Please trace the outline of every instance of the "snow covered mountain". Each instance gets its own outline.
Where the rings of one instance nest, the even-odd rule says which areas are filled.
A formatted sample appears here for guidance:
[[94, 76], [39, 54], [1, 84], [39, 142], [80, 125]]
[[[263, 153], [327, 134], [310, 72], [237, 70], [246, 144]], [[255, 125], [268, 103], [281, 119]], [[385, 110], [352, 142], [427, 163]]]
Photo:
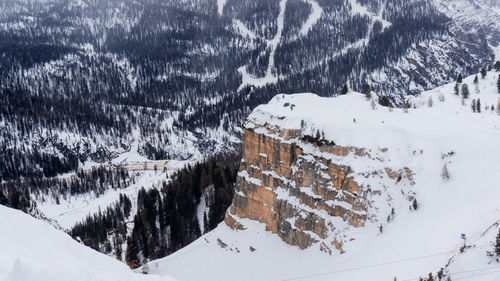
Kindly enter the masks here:
[[160, 276], [145, 275], [133, 272], [124, 264], [114, 259], [78, 243], [66, 234], [55, 229], [46, 222], [35, 219], [20, 211], [0, 206], [0, 215], [2, 226], [0, 230], [0, 279], [8, 281], [71, 280], [79, 281], [102, 280], [130, 281], [147, 280], [175, 280], [167, 276]]
[[[69, 172], [75, 165], [75, 157], [82, 162], [109, 160], [131, 149], [150, 159], [199, 159], [216, 153], [237, 151], [241, 124], [252, 108], [281, 92], [314, 92], [322, 96], [336, 95], [345, 83], [351, 89], [360, 91], [369, 83], [374, 90], [389, 97], [401, 105], [402, 97], [415, 94], [453, 80], [460, 74], [471, 74], [494, 61], [493, 49], [499, 46], [498, 8], [483, 1], [412, 0], [398, 1], [375, 0], [313, 1], [176, 0], [106, 1], [29, 1], [3, 0], [0, 15], [0, 48], [2, 104], [1, 139], [9, 145], [1, 151], [5, 159], [11, 151], [29, 155], [39, 145], [46, 154], [57, 157], [64, 165], [59, 172]], [[18, 171], [20, 167], [3, 165], [2, 177], [12, 169], [25, 177], [41, 171]], [[30, 113], [14, 110], [20, 105], [29, 108]]]
[[[190, 242], [224, 218], [223, 209], [234, 202], [225, 220], [235, 228], [244, 227], [247, 218], [260, 221], [290, 244], [306, 248], [319, 246], [324, 252], [349, 251], [351, 235], [362, 225], [372, 233], [389, 228], [382, 221], [392, 221], [418, 197], [417, 187], [424, 186], [411, 176], [424, 168], [419, 160], [392, 151], [420, 150], [420, 143], [410, 142], [409, 147], [401, 147], [399, 142], [386, 144], [381, 135], [390, 135], [378, 121], [395, 125], [401, 142], [409, 141], [402, 134], [421, 134], [420, 129], [401, 129], [403, 120], [414, 126], [427, 110], [419, 108], [402, 115], [396, 108], [390, 115], [343, 116], [346, 122], [315, 124], [317, 115], [303, 121], [308, 130], [297, 135], [309, 139], [310, 144], [294, 148], [325, 164], [324, 170], [337, 169], [357, 176], [338, 175], [340, 185], [346, 180], [355, 180], [346, 192], [331, 192], [327, 196], [343, 196], [342, 201], [320, 200], [313, 190], [300, 187], [300, 175], [314, 168], [274, 155], [261, 156], [261, 152], [247, 152], [252, 144], [244, 141], [252, 125], [267, 131], [267, 119], [290, 120], [288, 115], [276, 115], [278, 111], [256, 109], [245, 126], [244, 120], [256, 106], [270, 101], [281, 110], [305, 111], [299, 96], [280, 101], [279, 93], [313, 92], [322, 97], [336, 96], [342, 87], [361, 92], [368, 83], [383, 103], [402, 106], [405, 100], [420, 108], [432, 103], [430, 117], [439, 107], [460, 112], [463, 119], [473, 100], [480, 99], [482, 115], [471, 114], [476, 120], [497, 103], [487, 83], [495, 83], [492, 72], [476, 86], [467, 78], [471, 95], [464, 106], [453, 107], [460, 99], [446, 96], [456, 90], [446, 85], [445, 103], [438, 93], [430, 101], [425, 91], [490, 66], [500, 55], [500, 9], [497, 1], [485, 0], [225, 0], [124, 0], [7, 0], [0, 3], [0, 204], [4, 194], [8, 203], [37, 216], [51, 219], [69, 231], [84, 220], [86, 225], [73, 233], [88, 245], [125, 261], [128, 248], [142, 248], [134, 266], [171, 253]], [[239, 158], [242, 146], [250, 159], [238, 178], [238, 189], [233, 200], [231, 164], [213, 169], [186, 169], [184, 176], [170, 186], [171, 175], [188, 164], [221, 155]], [[266, 217], [273, 202], [255, 209], [244, 204], [247, 196], [273, 197], [268, 193], [276, 183], [267, 182], [277, 175], [296, 192], [296, 198], [279, 198], [285, 211], [278, 218]], [[343, 148], [326, 158], [310, 147], [322, 139], [315, 137], [318, 130]], [[349, 95], [334, 101], [330, 107], [346, 113], [343, 107], [350, 103], [366, 107], [370, 104]], [[352, 138], [342, 144], [342, 136], [323, 128], [330, 126], [352, 132]], [[333, 191], [326, 178], [316, 174], [307, 179], [323, 184], [322, 191]], [[267, 183], [261, 193], [252, 194], [243, 187], [258, 184]], [[291, 170], [271, 171], [287, 160]], [[374, 199], [375, 192], [390, 196], [390, 201]], [[272, 130], [254, 134], [258, 147], [261, 135], [273, 134]], [[166, 194], [173, 194], [184, 204], [173, 204]], [[422, 117], [422, 126], [432, 126], [430, 118]], [[331, 160], [348, 155], [335, 165], [329, 166]], [[310, 208], [314, 210], [315, 216], [301, 217]], [[375, 123], [362, 124], [359, 118], [373, 119]], [[351, 123], [364, 129], [363, 133], [352, 129]], [[221, 246], [235, 238], [221, 238]], [[290, 142], [281, 138], [276, 140], [279, 145]], [[429, 134], [429, 139], [446, 136]], [[324, 212], [335, 215], [325, 219]], [[446, 166], [453, 175], [452, 164]]]
[[[498, 262], [493, 253], [495, 237], [499, 231], [498, 186], [498, 169], [500, 130], [499, 71], [489, 71], [484, 78], [466, 77], [461, 83], [451, 83], [408, 99], [409, 108], [395, 109], [370, 102], [364, 95], [353, 92], [334, 98], [323, 98], [313, 94], [277, 95], [267, 104], [257, 107], [249, 117], [245, 127], [244, 155], [238, 176], [235, 199], [226, 216], [226, 222], [177, 253], [149, 264], [155, 274], [169, 274], [181, 280], [197, 280], [204, 278], [222, 280], [391, 280], [418, 280], [432, 275], [451, 280], [499, 280]], [[361, 224], [351, 221], [355, 213], [366, 214]], [[300, 237], [309, 236], [309, 244], [301, 244]], [[259, 166], [254, 166], [253, 157], [259, 158]], [[346, 168], [335, 171], [334, 166]], [[335, 198], [325, 202], [333, 194]], [[455, 94], [456, 84], [460, 90]], [[210, 255], [212, 259], [201, 258]]]

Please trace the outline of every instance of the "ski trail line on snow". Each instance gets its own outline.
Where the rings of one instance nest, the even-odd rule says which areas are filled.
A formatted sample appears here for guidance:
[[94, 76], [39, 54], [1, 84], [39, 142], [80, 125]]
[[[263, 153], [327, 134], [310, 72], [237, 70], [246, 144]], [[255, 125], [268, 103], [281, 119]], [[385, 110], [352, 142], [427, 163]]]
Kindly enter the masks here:
[[[242, 82], [239, 87], [238, 91], [249, 85], [260, 87], [270, 84], [274, 84], [278, 82], [278, 76], [272, 72], [275, 68], [275, 56], [277, 48], [281, 42], [281, 38], [283, 34], [284, 24], [286, 5], [288, 0], [280, 0], [280, 12], [277, 19], [277, 23], [278, 27], [275, 35], [272, 40], [267, 40], [267, 45], [266, 50], [270, 50], [269, 60], [265, 76], [263, 77], [255, 77], [248, 73], [246, 66], [243, 66], [238, 69], [242, 76]], [[299, 31], [299, 36], [306, 36], [312, 28], [319, 20], [323, 14], [323, 10], [316, 0], [303, 0], [312, 6], [310, 15]], [[236, 20], [235, 24], [242, 34], [251, 38], [251, 39], [255, 39], [257, 36], [247, 28], [240, 21]], [[297, 37], [293, 38], [297, 40]]]

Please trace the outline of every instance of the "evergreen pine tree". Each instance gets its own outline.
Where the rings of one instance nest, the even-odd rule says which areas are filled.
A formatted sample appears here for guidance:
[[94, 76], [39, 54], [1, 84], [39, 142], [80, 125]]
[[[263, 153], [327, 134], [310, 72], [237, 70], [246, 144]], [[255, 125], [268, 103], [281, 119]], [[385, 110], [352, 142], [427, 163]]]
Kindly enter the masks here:
[[495, 70], [498, 72], [500, 72], [500, 61], [496, 61], [496, 63], [494, 65]]
[[476, 103], [476, 111], [479, 113], [481, 113], [481, 103], [479, 97]]
[[133, 241], [133, 237], [128, 237], [127, 242], [127, 246], [125, 260], [128, 266], [133, 269], [137, 268], [139, 266], [138, 253], [139, 252], [135, 242]]
[[498, 77], [497, 85], [498, 93], [500, 93], [500, 74]]
[[476, 94], [478, 94], [480, 92], [479, 87], [479, 80], [477, 75], [476, 75], [473, 82], [474, 84]]
[[348, 93], [349, 90], [347, 84], [344, 84], [344, 85], [341, 91], [340, 95], [344, 95]]
[[499, 256], [500, 256], [500, 228], [499, 231], [496, 237], [495, 250], [496, 255]]
[[471, 104], [472, 111], [475, 113], [476, 111], [476, 100], [474, 99]]
[[487, 74], [487, 72], [486, 68], [482, 68], [481, 71], [482, 80], [483, 78], [484, 80]]
[[461, 75], [460, 73], [457, 79], [457, 83], [462, 83], [463, 81], [462, 73]]
[[458, 96], [460, 94], [460, 90], [459, 83], [457, 82], [454, 87], [454, 94]]
[[371, 89], [370, 85], [367, 84], [365, 87], [364, 92], [364, 94], [367, 100], [370, 100], [372, 96], [371, 93]]
[[468, 98], [470, 94], [468, 86], [465, 82], [462, 86], [462, 96], [466, 99]]
[[6, 205], [7, 203], [7, 199], [5, 195], [3, 193], [1, 189], [0, 191], [0, 205]]
[[203, 231], [204, 233], [208, 232], [209, 226], [207, 218], [206, 212], [204, 212], [203, 221]]

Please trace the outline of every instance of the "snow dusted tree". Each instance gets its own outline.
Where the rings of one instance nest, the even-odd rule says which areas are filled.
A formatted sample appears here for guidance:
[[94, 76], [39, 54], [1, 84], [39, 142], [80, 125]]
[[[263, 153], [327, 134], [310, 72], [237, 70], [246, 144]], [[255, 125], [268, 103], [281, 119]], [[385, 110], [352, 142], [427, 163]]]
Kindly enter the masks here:
[[479, 87], [479, 80], [477, 75], [476, 75], [473, 82], [474, 84], [476, 94], [478, 94], [480, 92]]
[[403, 104], [403, 109], [404, 113], [408, 113], [409, 111], [410, 105], [408, 101], [405, 101]]
[[481, 103], [479, 97], [476, 103], [476, 111], [479, 113], [481, 113]]
[[444, 270], [442, 267], [437, 273], [436, 275], [438, 279], [438, 280], [442, 280], [444, 276]]
[[487, 74], [487, 69], [486, 68], [482, 68], [481, 71], [482, 80], [483, 79], [485, 79]]
[[428, 106], [431, 107], [433, 106], [433, 100], [431, 96], [429, 96], [429, 98], [427, 102]]
[[[371, 99], [371, 100], [370, 104], [372, 109], [375, 110], [376, 108], [376, 104], [374, 100], [375, 99]], [[499, 101], [499, 105], [500, 107], [500, 103]]]
[[441, 174], [442, 179], [444, 180], [448, 180], [450, 178], [446, 163], [443, 166]]
[[497, 87], [498, 93], [500, 93], [500, 75], [498, 76]]
[[476, 101], [477, 100], [473, 99], [471, 105], [472, 111], [475, 112], [476, 112]]
[[500, 61], [496, 61], [496, 63], [494, 65], [495, 70], [498, 72], [500, 72]]
[[372, 96], [371, 93], [371, 88], [369, 84], [367, 84], [364, 89], [364, 94], [367, 100], [370, 100]]
[[445, 100], [445, 96], [443, 94], [439, 94], [438, 97], [438, 98], [440, 102], [444, 102]]
[[463, 81], [462, 73], [461, 75], [460, 73], [457, 79], [457, 83], [462, 83]]
[[454, 87], [454, 94], [458, 96], [460, 93], [460, 86], [458, 85], [461, 85], [457, 82]]
[[496, 237], [495, 250], [496, 255], [499, 256], [500, 256], [500, 228], [499, 231]]
[[466, 99], [468, 98], [470, 94], [468, 86], [465, 82], [462, 86], [462, 96]]
[[344, 95], [348, 93], [349, 90], [347, 84], [344, 84], [344, 85], [340, 93], [340, 95]]

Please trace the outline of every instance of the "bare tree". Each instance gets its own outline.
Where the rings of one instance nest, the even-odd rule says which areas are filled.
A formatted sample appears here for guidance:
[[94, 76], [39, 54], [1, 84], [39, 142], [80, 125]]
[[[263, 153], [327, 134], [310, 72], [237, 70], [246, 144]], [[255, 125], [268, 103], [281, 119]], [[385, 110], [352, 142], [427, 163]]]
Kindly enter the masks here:
[[443, 166], [441, 174], [442, 179], [444, 180], [448, 180], [450, 178], [446, 163]]
[[439, 94], [438, 97], [438, 98], [440, 102], [444, 102], [445, 100], [445, 96], [443, 94]]

